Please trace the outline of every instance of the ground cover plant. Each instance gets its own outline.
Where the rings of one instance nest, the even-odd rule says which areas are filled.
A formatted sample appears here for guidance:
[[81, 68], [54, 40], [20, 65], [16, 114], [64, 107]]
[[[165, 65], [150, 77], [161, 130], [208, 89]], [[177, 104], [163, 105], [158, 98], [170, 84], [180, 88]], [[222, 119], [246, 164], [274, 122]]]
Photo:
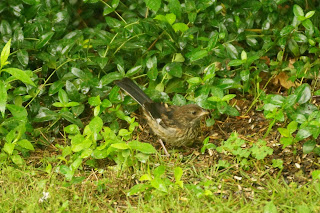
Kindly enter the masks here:
[[[317, 0], [206, 0], [202, 1], [188, 0], [109, 0], [9, 0], [0, 2], [0, 204], [1, 212], [21, 211], [58, 212], [104, 212], [108, 211], [149, 212], [320, 212], [320, 170], [319, 166], [320, 146], [320, 112], [319, 108], [320, 92], [319, 72], [320, 36], [319, 26], [320, 6]], [[147, 126], [138, 104], [113, 83], [125, 77], [132, 78], [155, 101], [179, 106], [194, 103], [209, 111], [210, 115], [202, 123], [198, 143], [191, 147], [169, 149], [170, 157], [163, 156], [163, 150]]]

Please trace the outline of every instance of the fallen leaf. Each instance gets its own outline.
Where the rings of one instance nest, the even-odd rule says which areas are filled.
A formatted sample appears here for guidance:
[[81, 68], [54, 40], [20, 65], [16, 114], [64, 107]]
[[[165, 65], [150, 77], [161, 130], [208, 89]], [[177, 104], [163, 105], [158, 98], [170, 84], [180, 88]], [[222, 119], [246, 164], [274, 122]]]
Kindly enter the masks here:
[[288, 89], [295, 86], [294, 82], [293, 82], [287, 79], [289, 79], [289, 78], [285, 72], [281, 72], [274, 78], [273, 83], [274, 85], [278, 85], [279, 84], [283, 87], [287, 89]]

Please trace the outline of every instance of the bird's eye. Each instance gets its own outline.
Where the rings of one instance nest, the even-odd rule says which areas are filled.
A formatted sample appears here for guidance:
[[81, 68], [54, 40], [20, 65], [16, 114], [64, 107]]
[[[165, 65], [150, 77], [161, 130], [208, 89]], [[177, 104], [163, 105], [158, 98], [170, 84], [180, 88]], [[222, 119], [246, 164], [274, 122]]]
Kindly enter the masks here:
[[194, 115], [196, 115], [196, 111], [194, 111], [190, 112]]

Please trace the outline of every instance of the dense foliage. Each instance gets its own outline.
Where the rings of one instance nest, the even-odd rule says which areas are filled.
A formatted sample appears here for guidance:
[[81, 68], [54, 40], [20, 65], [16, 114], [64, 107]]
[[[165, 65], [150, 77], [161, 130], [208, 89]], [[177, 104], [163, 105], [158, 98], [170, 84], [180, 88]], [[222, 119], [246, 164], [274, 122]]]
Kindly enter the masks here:
[[[0, 165], [6, 163], [20, 166], [25, 164], [24, 160], [36, 149], [44, 149], [53, 144], [59, 151], [58, 159], [62, 161], [54, 170], [64, 175], [67, 180], [75, 180], [74, 175], [87, 166], [97, 169], [97, 159], [108, 159], [114, 162], [123, 170], [139, 163], [146, 163], [157, 150], [146, 141], [142, 143], [136, 136], [138, 124], [131, 114], [140, 107], [130, 98], [119, 92], [119, 88], [113, 82], [124, 77], [132, 78], [145, 87], [145, 91], [153, 100], [178, 105], [195, 103], [212, 112], [206, 123], [207, 127], [212, 127], [218, 118], [230, 116], [239, 116], [234, 100], [249, 97], [252, 104], [248, 109], [261, 111], [270, 122], [264, 137], [272, 131], [280, 131], [282, 148], [293, 147], [293, 155], [297, 150], [297, 144], [303, 144], [304, 153], [314, 153], [319, 156], [320, 112], [312, 96], [320, 95], [319, 88], [320, 51], [319, 4], [316, 0], [203, 0], [129, 0], [125, 1], [81, 0], [9, 0], [0, 2], [0, 42], [1, 56], [0, 79]], [[242, 146], [249, 142], [239, 138], [234, 132], [229, 139], [217, 146], [209, 142], [209, 137], [204, 140], [201, 152], [214, 149], [221, 153], [231, 154], [245, 168], [249, 168], [248, 159], [262, 160], [274, 151], [262, 139], [244, 149]], [[166, 168], [162, 165], [140, 179], [148, 182], [136, 185], [129, 191], [128, 195], [155, 189], [164, 194], [172, 184], [183, 188], [181, 177], [183, 172], [179, 166], [174, 169], [175, 183], [163, 178]], [[58, 161], [54, 161], [43, 167], [49, 174]], [[219, 168], [227, 168], [231, 162], [220, 161]], [[275, 79], [280, 81], [280, 86], [272, 87], [269, 83]], [[282, 169], [282, 164], [275, 159], [273, 167]], [[320, 178], [319, 170], [313, 173], [313, 178]], [[276, 123], [289, 124], [278, 128], [274, 128]]]

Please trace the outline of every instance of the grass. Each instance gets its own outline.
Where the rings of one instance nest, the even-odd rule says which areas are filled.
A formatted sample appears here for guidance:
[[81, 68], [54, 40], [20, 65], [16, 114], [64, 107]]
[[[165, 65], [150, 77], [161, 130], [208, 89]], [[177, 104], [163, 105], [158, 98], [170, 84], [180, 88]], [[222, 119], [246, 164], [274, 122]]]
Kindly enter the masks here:
[[[214, 166], [215, 161], [210, 165], [201, 167], [197, 165], [199, 161], [198, 157], [191, 157], [183, 163], [177, 155], [168, 159], [159, 158], [156, 162], [160, 162], [168, 168], [166, 177], [174, 182], [172, 170], [175, 166], [181, 166], [184, 172], [182, 179], [184, 183], [184, 188], [168, 186], [168, 193], [160, 192], [156, 189], [138, 195], [127, 197], [126, 193], [134, 183], [134, 179], [138, 178], [149, 169], [160, 163], [147, 165], [142, 164], [118, 173], [113, 167], [97, 171], [82, 171], [77, 177], [84, 176], [84, 180], [78, 183], [64, 182], [64, 178], [55, 172], [48, 174], [41, 168], [36, 168], [32, 165], [19, 168], [1, 164], [0, 177], [0, 212], [272, 212], [276, 209], [280, 212], [320, 212], [320, 184], [316, 180], [300, 185], [296, 182], [290, 182], [280, 175], [270, 175], [263, 170], [257, 170], [249, 172], [233, 167], [227, 169], [219, 170]], [[43, 202], [38, 202], [43, 196], [43, 192], [49, 192], [49, 197]], [[239, 178], [235, 178], [235, 174], [239, 174]]]

